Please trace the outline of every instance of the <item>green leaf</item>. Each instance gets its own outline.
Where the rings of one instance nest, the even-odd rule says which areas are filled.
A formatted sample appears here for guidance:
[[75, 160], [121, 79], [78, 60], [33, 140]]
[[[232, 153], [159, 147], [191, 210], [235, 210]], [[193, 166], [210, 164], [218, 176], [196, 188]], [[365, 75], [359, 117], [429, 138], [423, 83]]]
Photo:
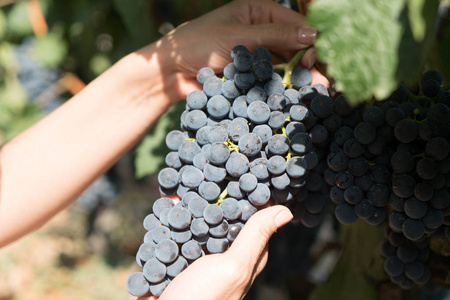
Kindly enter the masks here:
[[420, 42], [424, 39], [426, 30], [426, 21], [422, 14], [423, 9], [426, 1], [424, 0], [407, 0], [408, 10], [408, 14], [410, 25], [415, 41]]
[[[19, 0], [13, 5], [7, 16], [8, 29], [8, 33], [15, 37], [19, 37], [19, 38], [31, 35], [33, 35], [33, 30], [27, 10], [26, 6], [27, 4], [27, 0]], [[38, 0], [42, 13], [46, 16], [50, 5], [51, 5], [52, 0]]]
[[165, 137], [169, 131], [180, 128], [180, 116], [185, 108], [185, 102], [183, 101], [171, 107], [168, 112], [165, 113], [153, 127], [149, 134], [141, 141], [136, 150], [135, 169], [136, 167], [136, 177], [139, 178], [155, 173], [165, 166], [165, 157], [169, 150], [165, 143]]
[[151, 18], [151, 5], [153, 1], [145, 0], [139, 0], [133, 1], [131, 6], [130, 1], [126, 0], [114, 0], [114, 3], [127, 29], [130, 33], [133, 39], [136, 48], [142, 47], [146, 45], [151, 41], [155, 40], [157, 36], [155, 23], [154, 25]]
[[33, 53], [36, 59], [40, 61], [43, 64], [49, 67], [57, 67], [61, 65], [67, 55], [68, 49], [66, 42], [64, 38], [64, 29], [62, 26], [54, 25], [51, 32], [43, 36], [37, 37], [33, 46]]
[[17, 64], [14, 51], [13, 45], [7, 42], [1, 42], [0, 45], [0, 66], [6, 70], [7, 76], [14, 77], [16, 76], [16, 70]]
[[1, 9], [0, 12], [0, 39], [1, 41], [4, 37], [7, 30], [7, 22], [6, 17], [3, 11]]
[[343, 247], [343, 251], [339, 261], [327, 282], [322, 285], [317, 286], [310, 296], [308, 300], [359, 300], [363, 299], [368, 300], [374, 300], [378, 299], [376, 281], [387, 280], [387, 275], [384, 273], [382, 259], [379, 251], [381, 243], [385, 240], [384, 236], [385, 226], [375, 226], [368, 224], [360, 218], [357, 222], [351, 225], [341, 225], [341, 244]]
[[336, 88], [343, 91], [349, 101], [354, 104], [370, 98], [374, 95], [378, 99], [386, 98], [396, 87], [395, 73], [398, 62], [397, 51], [400, 42], [402, 27], [398, 20], [400, 14], [405, 5], [405, 0], [318, 0], [310, 5], [308, 20], [309, 24], [321, 31], [316, 42], [318, 60], [328, 64], [327, 69], [328, 74], [336, 79]]
[[103, 54], [98, 54], [94, 56], [93, 56], [90, 61], [90, 68], [93, 74], [97, 76], [99, 75], [108, 69], [112, 64], [110, 59], [107, 55]]
[[440, 27], [438, 33], [437, 39], [433, 46], [432, 51], [430, 52], [434, 54], [430, 56], [431, 66], [432, 69], [437, 70], [442, 74], [445, 84], [450, 84], [450, 30], [450, 24], [449, 17], [446, 19], [442, 19], [440, 23]]
[[[408, 87], [417, 83], [423, 71], [425, 63], [430, 55], [432, 56], [436, 55], [431, 51], [435, 43], [435, 25], [439, 2], [438, 0], [427, 0], [422, 7], [420, 14], [421, 18], [425, 21], [425, 36], [421, 41], [417, 41], [415, 38], [412, 25], [415, 21], [411, 21], [411, 15], [408, 9], [405, 8], [400, 15], [400, 20], [404, 27], [401, 41], [398, 50], [398, 64], [396, 74], [397, 80], [404, 82]], [[417, 17], [414, 13], [413, 15]]]
[[14, 4], [13, 5], [7, 16], [8, 24], [8, 31], [11, 35], [21, 37], [32, 35], [33, 31], [26, 7], [26, 1], [21, 0]]
[[18, 78], [5, 78], [5, 85], [0, 88], [0, 100], [1, 98], [0, 106], [15, 113], [20, 112], [25, 106], [28, 99], [27, 93], [23, 87], [17, 79]]
[[6, 142], [36, 123], [44, 116], [44, 113], [37, 107], [33, 105], [25, 105], [22, 110], [14, 116], [14, 120], [8, 124], [8, 126], [2, 130], [3, 134], [1, 143]]

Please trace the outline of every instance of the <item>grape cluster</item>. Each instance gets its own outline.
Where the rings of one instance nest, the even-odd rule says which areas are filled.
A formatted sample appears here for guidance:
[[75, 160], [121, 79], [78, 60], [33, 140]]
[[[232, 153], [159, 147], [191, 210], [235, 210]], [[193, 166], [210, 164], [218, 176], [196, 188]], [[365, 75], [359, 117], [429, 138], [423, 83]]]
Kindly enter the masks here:
[[324, 179], [331, 186], [329, 198], [336, 204], [335, 215], [338, 221], [344, 224], [352, 224], [359, 218], [366, 220], [369, 224], [378, 225], [386, 219], [386, 208], [391, 193], [390, 184], [391, 174], [390, 163], [388, 157], [393, 150], [394, 142], [389, 125], [385, 122], [383, 101], [370, 106], [350, 107], [344, 97], [340, 96], [334, 101], [334, 112], [335, 118], [340, 124], [332, 136], [327, 157], [328, 168], [324, 171]]
[[[153, 203], [153, 213], [148, 215], [144, 220], [143, 224], [147, 232], [144, 237], [144, 242], [140, 247], [136, 256], [137, 264], [144, 269], [142, 273], [134, 273], [130, 278], [128, 286], [130, 293], [136, 296], [145, 295], [150, 291], [152, 295], [157, 296], [161, 295], [168, 283], [191, 263], [205, 254], [205, 250], [209, 253], [220, 253], [225, 251], [243, 227], [243, 223], [257, 210], [245, 200], [239, 202], [232, 198], [227, 198], [218, 205], [211, 205], [196, 193], [188, 191], [182, 201], [175, 204], [173, 200], [168, 198], [160, 198]], [[136, 290], [145, 290], [144, 295]]]
[[[334, 113], [341, 124], [331, 137], [327, 159], [328, 168], [324, 172], [324, 179], [331, 188], [329, 197], [336, 204], [335, 215], [338, 221], [344, 224], [353, 224], [359, 217], [374, 225], [380, 224], [387, 218], [391, 233], [389, 237], [391, 247], [400, 247], [400, 254], [404, 251], [401, 245], [392, 241], [392, 235], [406, 241], [408, 249], [424, 243], [430, 235], [436, 232], [450, 238], [448, 226], [450, 219], [450, 159], [449, 155], [450, 125], [450, 93], [439, 90], [443, 80], [437, 71], [428, 71], [423, 76], [421, 82], [422, 94], [416, 95], [401, 86], [386, 100], [354, 107], [349, 106], [341, 95], [334, 102]], [[422, 265], [425, 259], [419, 262], [406, 260], [398, 253], [383, 251], [386, 258], [385, 269], [393, 281], [405, 289], [412, 287], [414, 283], [423, 284], [429, 280], [429, 270]], [[411, 267], [419, 273], [411, 274]], [[383, 250], [389, 248], [385, 244]]]
[[[154, 202], [153, 212], [144, 219], [144, 227], [148, 231], [135, 259], [144, 271], [131, 274], [127, 286], [130, 293], [136, 296], [147, 294], [160, 295], [171, 280], [191, 263], [205, 254], [225, 252], [235, 239], [246, 222], [258, 209], [267, 205], [272, 198], [277, 203], [291, 205], [294, 210], [303, 212], [296, 218], [307, 226], [317, 226], [322, 219], [328, 190], [322, 191], [325, 185], [318, 167], [322, 157], [314, 151], [316, 147], [324, 142], [323, 130], [315, 125], [314, 114], [301, 99], [309, 99], [321, 106], [321, 101], [333, 102], [325, 87], [321, 85], [311, 85], [312, 76], [309, 70], [301, 68], [294, 70], [290, 85], [286, 88], [281, 76], [275, 72], [271, 60], [271, 54], [266, 48], [257, 48], [252, 54], [245, 46], [235, 46], [231, 53], [232, 62], [223, 69], [223, 78], [218, 78], [211, 68], [201, 68], [196, 76], [203, 89], [191, 92], [186, 98], [186, 109], [181, 116], [181, 130], [172, 130], [166, 137], [167, 147], [171, 150], [166, 157], [166, 167], [159, 172], [158, 180], [162, 197]], [[179, 203], [172, 202], [171, 197], [182, 199]]]
[[[421, 81], [421, 94], [412, 92], [401, 86], [386, 100], [351, 106], [343, 96], [332, 98], [324, 85], [312, 84], [312, 76], [308, 69], [298, 68], [282, 78], [271, 63], [271, 54], [266, 48], [257, 48], [252, 54], [245, 46], [236, 46], [231, 53], [232, 62], [223, 69], [223, 77], [219, 79], [211, 68], [201, 68], [196, 76], [203, 89], [191, 92], [186, 98], [186, 109], [181, 116], [181, 130], [170, 131], [165, 140], [170, 151], [165, 158], [167, 167], [159, 171], [158, 180], [162, 197], [154, 202], [153, 212], [144, 219], [144, 227], [148, 231], [135, 259], [144, 271], [131, 274], [127, 286], [130, 293], [137, 296], [148, 294], [160, 295], [171, 280], [191, 263], [205, 254], [224, 252], [231, 245], [248, 219], [259, 209], [268, 205], [270, 201], [288, 206], [294, 214], [294, 220], [308, 227], [318, 226], [322, 221], [326, 204], [334, 202], [336, 219], [343, 224], [351, 224], [360, 218], [375, 226], [388, 219], [389, 227], [382, 249], [386, 271], [394, 282], [406, 289], [429, 281], [430, 271], [425, 265], [428, 255], [429, 235], [441, 233], [449, 238], [450, 230], [450, 145], [450, 93], [441, 90], [442, 79], [439, 73], [432, 71], [425, 73]], [[177, 204], [171, 198], [181, 199]]]
[[429, 239], [424, 239], [419, 242], [414, 242], [407, 239], [403, 234], [394, 232], [389, 227], [386, 233], [386, 240], [381, 247], [381, 255], [385, 258], [384, 267], [392, 282], [397, 284], [404, 289], [410, 289], [416, 284], [422, 285], [428, 282], [431, 276], [430, 269], [424, 264], [428, 259], [430, 251], [429, 248]]

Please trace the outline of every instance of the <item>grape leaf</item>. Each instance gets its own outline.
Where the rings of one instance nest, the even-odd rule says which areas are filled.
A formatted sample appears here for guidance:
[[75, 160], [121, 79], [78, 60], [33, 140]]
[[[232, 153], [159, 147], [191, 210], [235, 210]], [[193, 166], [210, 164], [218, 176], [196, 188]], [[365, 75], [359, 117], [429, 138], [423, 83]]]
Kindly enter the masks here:
[[438, 22], [438, 31], [436, 43], [435, 42], [431, 51], [433, 54], [430, 58], [432, 68], [439, 71], [442, 75], [444, 80], [444, 84], [450, 84], [450, 36], [450, 16], [443, 16]]
[[405, 4], [404, 0], [362, 0], [358, 1], [346, 0], [318, 0], [311, 4], [309, 11], [308, 21], [311, 26], [315, 27], [321, 32], [316, 42], [318, 60], [327, 63], [328, 74], [336, 79], [336, 88], [343, 91], [350, 102], [354, 104], [374, 96], [379, 99], [389, 96], [396, 86], [395, 73], [398, 60], [396, 51], [399, 45], [403, 26], [397, 20]]
[[3, 11], [1, 9], [0, 11], [0, 40], [4, 38], [7, 28], [7, 22], [6, 17]]
[[317, 286], [308, 299], [313, 300], [333, 299], [334, 300], [374, 300], [378, 299], [376, 284], [371, 280], [378, 281], [386, 280], [387, 276], [383, 270], [383, 265], [381, 256], [379, 252], [380, 246], [384, 238], [385, 226], [373, 226], [360, 219], [352, 225], [341, 225], [341, 244], [343, 247], [343, 251], [338, 263], [326, 283], [322, 285]]
[[388, 97], [396, 87], [399, 80], [410, 84], [419, 77], [434, 41], [433, 25], [436, 17], [438, 0], [423, 1], [419, 0], [363, 0], [359, 1], [343, 0], [318, 0], [310, 5], [308, 20], [310, 25], [317, 28], [321, 31], [316, 42], [318, 60], [327, 63], [328, 75], [336, 79], [336, 89], [344, 92], [349, 101], [354, 104], [374, 97], [379, 100]]
[[136, 177], [140, 178], [154, 173], [161, 169], [165, 166], [165, 157], [169, 150], [165, 143], [165, 138], [169, 130], [180, 129], [180, 116], [185, 108], [185, 102], [183, 101], [171, 107], [168, 112], [165, 113], [152, 128], [148, 135], [143, 138], [136, 150], [136, 157], [135, 161]]
[[[435, 44], [435, 23], [439, 2], [438, 0], [427, 0], [421, 8], [419, 16], [415, 13], [411, 15], [409, 5], [407, 10], [406, 6], [400, 15], [400, 21], [404, 26], [402, 37], [398, 50], [398, 58], [399, 60], [396, 73], [397, 80], [402, 81], [409, 86], [413, 85], [418, 82], [422, 73], [424, 65], [430, 54], [434, 44]], [[415, 16], [424, 20], [424, 32], [425, 34], [422, 40], [417, 40], [414, 31], [415, 26], [411, 18]]]
[[408, 10], [408, 15], [410, 23], [411, 30], [414, 37], [415, 41], [420, 42], [424, 39], [425, 35], [426, 27], [426, 21], [422, 14], [423, 9], [426, 1], [424, 0], [407, 0]]

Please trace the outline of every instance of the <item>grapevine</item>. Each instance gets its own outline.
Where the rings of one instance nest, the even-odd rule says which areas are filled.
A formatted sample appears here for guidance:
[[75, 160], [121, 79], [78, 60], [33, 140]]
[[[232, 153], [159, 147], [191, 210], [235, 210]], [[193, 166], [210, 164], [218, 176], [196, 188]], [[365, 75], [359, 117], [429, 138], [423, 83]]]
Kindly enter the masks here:
[[[307, 227], [316, 227], [323, 221], [325, 205], [331, 201], [335, 204], [335, 219], [344, 224], [352, 224], [359, 218], [372, 225], [379, 225], [388, 220], [389, 228], [380, 254], [385, 258], [384, 268], [393, 282], [405, 289], [430, 281], [431, 273], [427, 265], [429, 240], [432, 235], [443, 235], [449, 239], [450, 195], [448, 191], [450, 174], [450, 107], [450, 93], [441, 89], [442, 79], [439, 73], [432, 71], [423, 74], [420, 95], [400, 86], [388, 99], [363, 103], [353, 108], [341, 94], [332, 97], [325, 86], [313, 83], [309, 69], [295, 68], [306, 50], [300, 51], [289, 63], [272, 66], [270, 52], [264, 48], [257, 48], [252, 54], [245, 46], [240, 45], [233, 48], [231, 55], [233, 61], [224, 68], [223, 77], [208, 68], [199, 69], [197, 79], [204, 89], [190, 92], [186, 100], [186, 109], [181, 116], [181, 131], [175, 130], [167, 134], [166, 143], [171, 152], [166, 157], [167, 167], [161, 170], [158, 176], [162, 198], [155, 201], [152, 213], [143, 220], [147, 232], [135, 259], [143, 271], [130, 275], [127, 285], [129, 292], [134, 296], [161, 295], [167, 285], [191, 263], [202, 256], [226, 251], [247, 221], [256, 211], [269, 204], [283, 204], [290, 208], [296, 221]], [[178, 203], [173, 198], [182, 199]]]

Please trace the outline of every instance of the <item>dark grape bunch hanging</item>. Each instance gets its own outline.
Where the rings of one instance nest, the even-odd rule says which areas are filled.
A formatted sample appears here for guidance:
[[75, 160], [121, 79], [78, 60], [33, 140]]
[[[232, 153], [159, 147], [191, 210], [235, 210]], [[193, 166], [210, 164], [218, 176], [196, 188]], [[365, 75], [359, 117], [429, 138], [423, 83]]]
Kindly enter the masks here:
[[421, 83], [422, 95], [416, 95], [401, 86], [389, 99], [355, 107], [349, 105], [343, 96], [333, 99], [324, 85], [312, 84], [312, 76], [309, 70], [295, 67], [304, 51], [297, 55], [278, 72], [271, 63], [271, 54], [266, 48], [257, 48], [252, 54], [245, 46], [235, 46], [231, 53], [232, 62], [223, 69], [223, 77], [219, 77], [209, 68], [200, 69], [196, 78], [204, 89], [191, 92], [186, 99], [186, 108], [181, 117], [181, 131], [171, 131], [166, 138], [166, 144], [171, 151], [166, 157], [167, 167], [161, 170], [158, 176], [162, 197], [154, 202], [153, 213], [144, 218], [144, 226], [147, 232], [135, 259], [143, 271], [134, 273], [128, 278], [127, 287], [131, 295], [140, 296], [151, 294], [159, 297], [171, 280], [197, 259], [205, 255], [226, 251], [248, 219], [258, 210], [273, 203], [287, 205], [294, 214], [294, 220], [308, 227], [318, 226], [323, 219], [326, 205], [332, 201], [336, 204], [335, 214], [338, 221], [344, 224], [350, 224], [361, 218], [373, 225], [381, 224], [387, 218], [389, 222], [389, 230], [381, 252], [386, 259], [385, 268], [392, 281], [404, 288], [426, 283], [432, 274], [425, 264], [428, 256], [428, 239], [431, 234], [450, 236], [450, 160], [449, 156], [450, 124], [450, 94], [441, 90], [442, 79], [439, 73], [431, 71], [424, 74]]

